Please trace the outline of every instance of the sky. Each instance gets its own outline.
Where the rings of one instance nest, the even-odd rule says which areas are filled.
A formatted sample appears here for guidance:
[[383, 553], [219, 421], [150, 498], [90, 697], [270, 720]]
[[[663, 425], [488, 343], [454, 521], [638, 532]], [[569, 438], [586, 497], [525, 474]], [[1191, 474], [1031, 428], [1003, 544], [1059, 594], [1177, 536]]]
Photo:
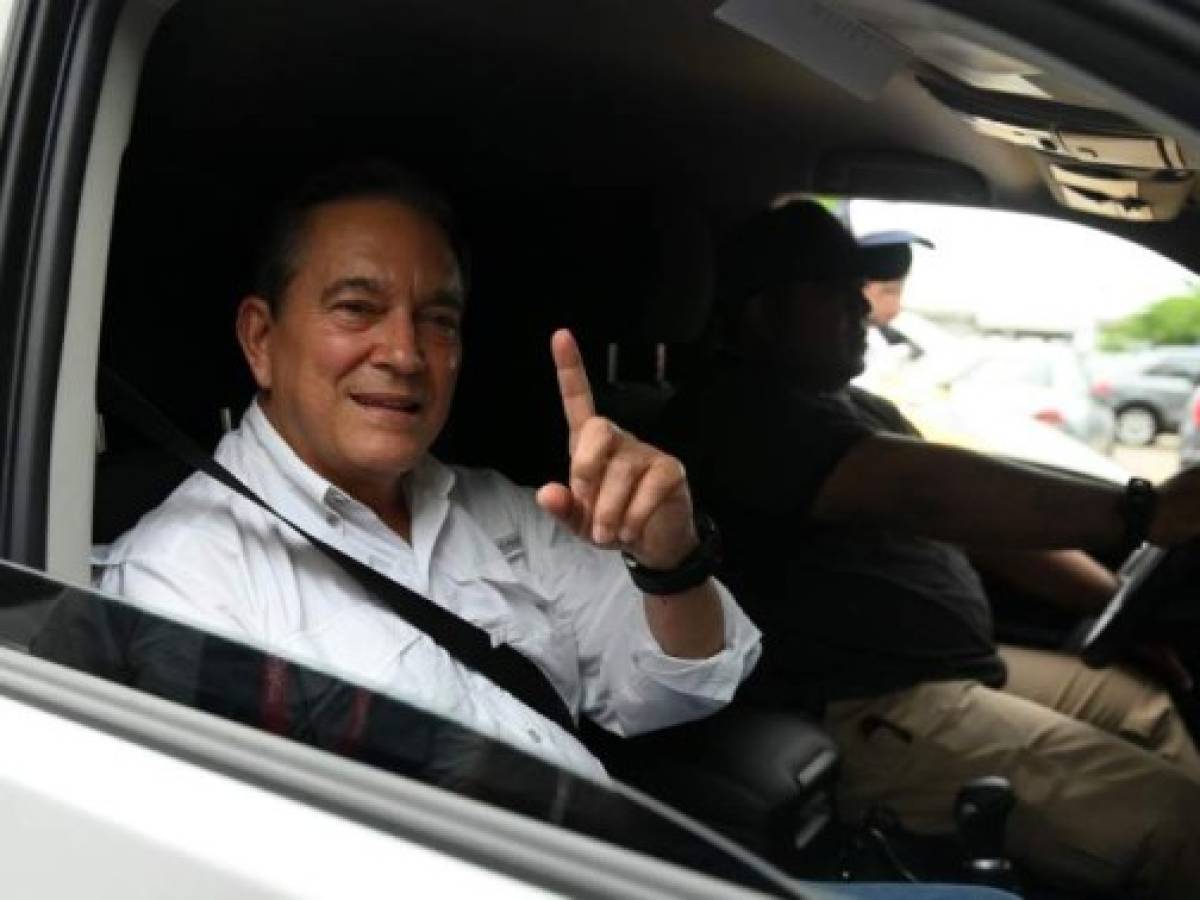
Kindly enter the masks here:
[[1035, 216], [991, 210], [871, 200], [853, 200], [848, 213], [856, 234], [895, 229], [908, 229], [933, 241], [936, 249], [916, 247], [914, 263], [905, 294], [906, 307], [915, 311], [964, 310], [974, 312], [981, 327], [1059, 328], [1087, 332], [1099, 321], [1117, 319], [1164, 297], [1200, 286], [1200, 276], [1134, 243], [1082, 226]]

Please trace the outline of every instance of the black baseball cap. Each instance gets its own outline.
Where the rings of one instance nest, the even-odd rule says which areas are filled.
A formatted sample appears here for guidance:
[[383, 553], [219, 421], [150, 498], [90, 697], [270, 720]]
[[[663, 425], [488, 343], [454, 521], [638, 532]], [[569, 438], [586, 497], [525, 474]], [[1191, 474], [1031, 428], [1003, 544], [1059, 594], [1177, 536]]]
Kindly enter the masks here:
[[734, 306], [768, 289], [795, 282], [820, 282], [864, 277], [865, 271], [862, 249], [851, 233], [837, 218], [817, 203], [805, 199], [760, 213], [747, 222], [720, 250], [718, 265], [717, 301], [725, 307]]

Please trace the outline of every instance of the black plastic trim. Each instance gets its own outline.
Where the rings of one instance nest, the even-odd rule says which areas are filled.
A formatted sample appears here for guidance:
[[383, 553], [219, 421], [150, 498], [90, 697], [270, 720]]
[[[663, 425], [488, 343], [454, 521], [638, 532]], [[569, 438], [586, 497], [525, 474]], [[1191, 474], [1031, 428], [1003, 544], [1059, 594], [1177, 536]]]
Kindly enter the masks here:
[[918, 82], [941, 103], [956, 112], [1022, 127], [1046, 130], [1068, 129], [1097, 134], [1128, 136], [1152, 136], [1152, 133], [1128, 118], [1109, 111], [1069, 105], [1048, 100], [980, 89], [966, 84], [942, 73], [926, 72], [918, 77]]
[[31, 3], [14, 12], [21, 17], [15, 25], [4, 78], [3, 141], [0, 154], [0, 298], [0, 328], [6, 349], [0, 382], [0, 555], [38, 568], [45, 565], [50, 447], [79, 199], [104, 68], [120, 4], [115, 0]]

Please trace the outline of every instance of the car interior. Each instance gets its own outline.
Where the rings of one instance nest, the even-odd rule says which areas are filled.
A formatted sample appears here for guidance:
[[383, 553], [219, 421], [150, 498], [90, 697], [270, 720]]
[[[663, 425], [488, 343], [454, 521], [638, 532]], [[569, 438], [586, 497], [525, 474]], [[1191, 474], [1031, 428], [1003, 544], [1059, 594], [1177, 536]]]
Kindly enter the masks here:
[[[83, 180], [50, 456], [44, 567], [54, 577], [86, 584], [89, 545], [111, 541], [167, 495], [188, 469], [126, 425], [93, 404], [97, 362], [119, 374], [207, 449], [236, 421], [252, 396], [252, 384], [233, 336], [233, 312], [249, 285], [254, 254], [275, 205], [304, 175], [346, 159], [388, 158], [419, 172], [449, 194], [468, 238], [470, 282], [463, 368], [451, 422], [436, 451], [449, 462], [497, 468], [519, 483], [540, 484], [564, 472], [566, 438], [548, 345], [551, 330], [569, 325], [580, 341], [602, 412], [639, 434], [650, 432], [673, 387], [704, 365], [703, 343], [720, 240], [751, 214], [795, 193], [877, 197], [993, 207], [1080, 222], [1136, 241], [1200, 272], [1199, 81], [1184, 33], [1148, 24], [1136, 40], [1110, 19], [1064, 4], [1021, 4], [993, 11], [958, 2], [707, 0], [499, 0], [487, 4], [413, 0], [182, 0], [126, 3], [116, 20]], [[847, 843], [830, 844], [836, 751], [812, 722], [735, 708], [710, 721], [621, 746], [595, 745], [616, 774], [702, 818], [795, 873], [836, 877]], [[878, 848], [858, 833], [859, 874], [905, 877], [885, 833]], [[980, 838], [912, 852], [939, 875], [980, 854]], [[1019, 602], [1006, 626], [1029, 642], [1060, 640], [1072, 623], [1024, 619]], [[680, 747], [692, 747], [686, 767], [677, 765]]]

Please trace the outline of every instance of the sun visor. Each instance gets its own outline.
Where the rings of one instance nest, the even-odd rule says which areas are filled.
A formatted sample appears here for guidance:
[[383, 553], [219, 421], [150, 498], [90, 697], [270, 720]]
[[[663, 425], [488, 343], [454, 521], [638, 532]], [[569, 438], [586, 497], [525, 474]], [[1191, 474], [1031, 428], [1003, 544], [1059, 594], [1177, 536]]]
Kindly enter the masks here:
[[873, 100], [881, 93], [888, 82], [908, 61], [910, 55], [899, 44], [837, 10], [823, 0], [727, 0], [712, 13], [718, 20], [771, 47], [863, 101]]
[[925, 75], [920, 82], [940, 102], [959, 115], [968, 127], [980, 134], [1032, 150], [1039, 169], [1052, 194], [1062, 206], [1088, 214], [1129, 221], [1152, 222], [1167, 221], [1177, 216], [1194, 188], [1197, 163], [1174, 137], [1145, 130], [1128, 118], [1106, 110], [1069, 105], [1042, 98], [1009, 95], [980, 89], [943, 77]]

